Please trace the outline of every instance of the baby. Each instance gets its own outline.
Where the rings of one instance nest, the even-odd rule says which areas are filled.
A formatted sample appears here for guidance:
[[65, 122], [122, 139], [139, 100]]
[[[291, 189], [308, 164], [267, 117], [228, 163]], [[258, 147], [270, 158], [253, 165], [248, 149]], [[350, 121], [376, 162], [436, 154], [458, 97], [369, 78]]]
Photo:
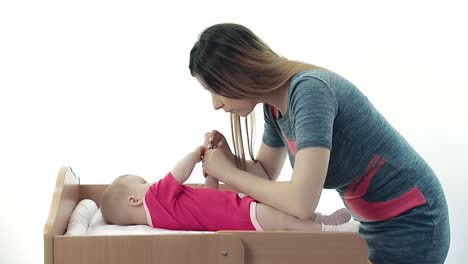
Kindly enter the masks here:
[[354, 221], [348, 222], [350, 218], [349, 214], [345, 209], [335, 212], [332, 216], [314, 215], [312, 219], [302, 219], [292, 216], [267, 205], [259, 203], [249, 196], [240, 197], [237, 192], [207, 188], [195, 188], [183, 185], [191, 174], [194, 167], [200, 161], [205, 149], [202, 145], [180, 160], [170, 173], [156, 183], [147, 183], [143, 178], [133, 175], [125, 175], [118, 178], [105, 190], [100, 205], [102, 214], [105, 221], [110, 224], [123, 225], [147, 225], [157, 228], [173, 230], [212, 231], [225, 230], [247, 230], [270, 231], [274, 230], [309, 231], [330, 231], [357, 232], [360, 223]]

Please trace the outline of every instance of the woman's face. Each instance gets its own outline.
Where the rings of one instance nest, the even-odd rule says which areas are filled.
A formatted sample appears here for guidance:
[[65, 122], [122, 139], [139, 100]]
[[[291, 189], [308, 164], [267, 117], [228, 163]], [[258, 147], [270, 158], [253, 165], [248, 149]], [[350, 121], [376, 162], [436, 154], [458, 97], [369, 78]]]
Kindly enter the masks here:
[[206, 84], [202, 80], [201, 78], [197, 77], [198, 80], [203, 87], [210, 92], [212, 98], [212, 102], [214, 110], [222, 109], [227, 112], [235, 113], [243, 117], [244, 117], [251, 113], [256, 106], [257, 102], [251, 99], [234, 99], [220, 95], [208, 89]]
[[244, 117], [251, 113], [255, 107], [257, 103], [250, 99], [234, 99], [226, 97], [220, 95], [210, 91], [212, 98], [212, 102], [214, 110], [222, 109], [227, 112], [235, 113], [243, 117]]

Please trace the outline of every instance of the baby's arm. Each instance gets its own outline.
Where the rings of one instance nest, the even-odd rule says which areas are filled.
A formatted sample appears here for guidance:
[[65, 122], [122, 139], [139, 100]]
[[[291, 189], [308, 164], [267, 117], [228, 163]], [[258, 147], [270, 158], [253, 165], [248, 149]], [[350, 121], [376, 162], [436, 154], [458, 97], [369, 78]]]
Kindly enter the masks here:
[[181, 184], [182, 184], [189, 178], [196, 163], [200, 162], [202, 154], [205, 148], [203, 146], [199, 146], [201, 147], [198, 147], [193, 151], [188, 154], [181, 160], [176, 164], [172, 171], [172, 174], [177, 181]]

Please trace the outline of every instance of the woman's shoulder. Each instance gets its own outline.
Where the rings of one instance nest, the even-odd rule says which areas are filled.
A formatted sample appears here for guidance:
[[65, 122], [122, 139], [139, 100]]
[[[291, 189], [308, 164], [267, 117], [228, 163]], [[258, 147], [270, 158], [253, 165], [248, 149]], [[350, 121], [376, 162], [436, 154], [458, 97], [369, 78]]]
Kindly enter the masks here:
[[332, 88], [333, 81], [331, 81], [333, 77], [331, 76], [333, 73], [325, 69], [320, 68], [316, 69], [312, 69], [299, 72], [292, 77], [290, 84], [289, 95], [290, 99], [297, 97], [301, 97], [305, 94], [319, 92], [319, 90], [331, 90]]
[[320, 87], [324, 90], [328, 90], [335, 96], [340, 97], [339, 95], [360, 93], [358, 88], [352, 83], [348, 80], [340, 75], [330, 70], [323, 68], [317, 68], [299, 72], [293, 76], [291, 80], [290, 85], [291, 92], [298, 92], [298, 90], [308, 90], [306, 89], [296, 89], [302, 86], [308, 87], [312, 89], [312, 87]]
[[315, 79], [320, 81], [328, 85], [328, 86], [331, 84], [332, 80], [341, 79], [345, 79], [333, 71], [323, 68], [316, 68], [314, 69], [310, 69], [302, 71], [299, 72], [294, 75], [291, 80], [291, 87], [293, 87], [303, 80], [311, 79]]

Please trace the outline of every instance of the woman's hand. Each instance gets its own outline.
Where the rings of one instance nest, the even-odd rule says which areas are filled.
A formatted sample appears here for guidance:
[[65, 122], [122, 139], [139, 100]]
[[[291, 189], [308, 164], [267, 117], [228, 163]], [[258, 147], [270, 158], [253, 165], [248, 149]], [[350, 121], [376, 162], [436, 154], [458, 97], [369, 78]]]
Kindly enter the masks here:
[[235, 171], [238, 170], [234, 163], [229, 160], [221, 149], [211, 149], [205, 151], [203, 161], [203, 170], [207, 175], [212, 176], [221, 181], [224, 182], [226, 178], [230, 175], [235, 174]]
[[205, 140], [204, 144], [206, 149], [217, 149], [222, 150], [225, 155], [232, 163], [236, 163], [236, 159], [229, 146], [228, 143], [223, 134], [216, 130], [213, 130], [210, 132], [205, 133]]
[[[217, 149], [221, 150], [230, 161], [234, 164], [236, 164], [236, 159], [229, 146], [223, 134], [216, 130], [213, 130], [210, 132], [205, 133], [205, 140], [204, 145], [206, 150], [211, 149]], [[207, 177], [208, 173], [203, 168], [203, 176]]]

